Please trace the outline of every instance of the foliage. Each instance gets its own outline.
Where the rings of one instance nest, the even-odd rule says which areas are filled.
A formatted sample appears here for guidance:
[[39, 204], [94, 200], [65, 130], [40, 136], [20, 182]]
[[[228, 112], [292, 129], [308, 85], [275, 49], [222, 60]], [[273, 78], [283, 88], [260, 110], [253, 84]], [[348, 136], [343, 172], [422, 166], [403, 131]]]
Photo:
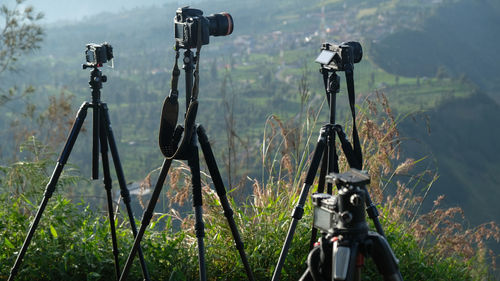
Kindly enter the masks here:
[[[0, 17], [3, 21], [0, 25], [0, 74], [6, 71], [11, 71], [16, 70], [16, 62], [21, 56], [39, 48], [43, 37], [43, 29], [37, 22], [43, 18], [43, 14], [35, 12], [33, 6], [27, 6], [22, 9], [21, 6], [26, 0], [16, 0], [16, 6], [10, 10], [4, 3], [0, 7]], [[17, 97], [18, 92], [16, 88], [4, 89], [0, 88], [0, 106]], [[28, 87], [19, 96], [26, 96], [33, 91]]]
[[20, 5], [26, 0], [16, 0], [16, 5], [13, 9], [9, 9], [4, 3], [0, 9], [0, 17], [4, 19], [4, 23], [0, 25], [2, 32], [0, 35], [0, 40], [2, 43], [0, 49], [0, 73], [6, 70], [14, 70], [15, 68], [14, 64], [20, 56], [40, 47], [40, 42], [42, 41], [43, 31], [41, 27], [36, 23], [43, 18], [43, 13], [35, 13], [33, 6], [26, 6], [22, 11]]
[[[415, 193], [421, 188], [429, 190], [437, 176], [429, 170], [412, 176], [409, 172], [420, 160], [407, 159], [394, 168], [399, 158], [400, 135], [396, 127], [403, 117], [395, 117], [384, 95], [377, 93], [361, 107], [358, 123], [364, 154], [364, 167], [370, 171], [372, 181], [369, 189], [375, 201], [382, 205], [382, 220], [390, 243], [401, 262], [401, 271], [406, 280], [420, 280], [427, 278], [445, 280], [473, 280], [489, 278], [486, 242], [490, 238], [499, 239], [499, 230], [497, 224], [489, 223], [467, 230], [456, 215], [462, 212], [457, 208], [439, 209], [439, 197], [432, 211], [425, 213], [421, 208], [427, 192], [422, 197]], [[260, 180], [250, 178], [253, 191], [250, 197], [241, 204], [230, 198], [244, 185], [237, 186], [228, 193], [235, 220], [245, 244], [248, 257], [257, 280], [267, 280], [271, 276], [290, 222], [289, 215], [297, 201], [308, 163], [320, 112], [307, 108], [299, 118], [285, 121], [274, 115], [269, 117], [260, 151], [263, 172]], [[85, 203], [75, 203], [58, 194], [50, 202], [26, 256], [18, 280], [42, 279], [47, 280], [106, 280], [114, 275], [109, 232], [109, 217], [91, 210]], [[187, 215], [174, 210], [189, 200], [190, 179], [186, 165], [182, 162], [171, 170], [169, 184], [172, 207], [168, 213], [156, 215], [141, 244], [151, 275], [174, 280], [196, 280], [198, 275], [197, 249], [193, 215]], [[29, 154], [24, 163], [15, 163], [2, 169], [1, 185], [0, 230], [1, 234], [0, 277], [7, 275], [37, 207], [35, 202], [41, 194], [38, 188], [46, 183], [51, 155], [35, 138], [31, 138], [21, 148]], [[216, 194], [210, 187], [210, 178], [203, 172], [204, 216], [206, 231], [206, 256], [209, 280], [245, 280], [245, 274]], [[311, 203], [306, 202], [306, 215], [299, 223], [283, 271], [283, 280], [297, 280], [305, 269], [310, 234], [311, 216]], [[114, 221], [117, 229], [120, 262], [123, 266], [133, 241], [127, 222], [120, 212]], [[65, 172], [60, 183], [61, 187], [78, 183], [82, 179]], [[309, 92], [306, 78], [298, 87], [305, 101]], [[378, 274], [370, 260], [365, 271], [368, 277], [375, 278]], [[139, 279], [141, 275], [138, 264], [134, 264], [130, 278]], [[146, 189], [157, 171], [152, 171], [143, 184]], [[347, 169], [346, 159], [340, 156], [341, 171]], [[405, 175], [411, 180], [401, 183], [401, 177]], [[239, 142], [231, 142], [235, 147]]]

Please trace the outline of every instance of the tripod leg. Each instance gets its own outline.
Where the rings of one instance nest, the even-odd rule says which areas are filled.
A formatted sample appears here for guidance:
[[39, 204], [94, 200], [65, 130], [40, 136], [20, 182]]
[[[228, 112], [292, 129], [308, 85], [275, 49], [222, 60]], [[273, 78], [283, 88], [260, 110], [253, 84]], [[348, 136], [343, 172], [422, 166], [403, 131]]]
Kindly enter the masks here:
[[[121, 193], [121, 196], [126, 207], [126, 208], [134, 238], [137, 236], [137, 229], [135, 221], [130, 202], [131, 202], [130, 195], [129, 191], [127, 187], [122, 167], [113, 133], [111, 126], [107, 105], [103, 103], [102, 108], [101, 117], [104, 123], [103, 125], [106, 129], [107, 137], [116, 173]], [[146, 265], [141, 247], [139, 246], [138, 250], [138, 254], [141, 266], [143, 276], [144, 280], [149, 281], [150, 279], [149, 273]]]
[[14, 279], [20, 267], [21, 263], [40, 220], [45, 208], [55, 189], [59, 178], [66, 163], [86, 117], [88, 108], [91, 105], [87, 102], [84, 102], [78, 111], [76, 118], [66, 142], [66, 143], [52, 174], [45, 191], [43, 199], [41, 203], [20, 251], [14, 265], [11, 270], [8, 281], [14, 280]]
[[125, 265], [122, 272], [119, 280], [122, 281], [126, 280], [130, 270], [135, 255], [140, 247], [140, 243], [147, 227], [152, 219], [153, 213], [164, 183], [171, 165], [172, 161], [171, 159], [165, 159], [164, 161], [152, 195], [147, 207], [143, 215], [140, 228], [135, 238], [133, 246], [130, 252]]
[[289, 228], [282, 250], [271, 281], [275, 281], [279, 280], [282, 268], [284, 264], [285, 259], [292, 241], [295, 230], [298, 222], [302, 217], [304, 210], [304, 206], [309, 190], [312, 185], [326, 145], [327, 133], [327, 129], [323, 127], [320, 134], [313, 156], [309, 169], [307, 173], [306, 179], [301, 191], [298, 202], [295, 208], [292, 213], [292, 221]]
[[[323, 193], [325, 184], [326, 175], [332, 172], [338, 173], [339, 169], [338, 164], [338, 156], [336, 151], [335, 142], [335, 131], [331, 130], [328, 135], [327, 140], [327, 147], [324, 151], [320, 173], [318, 185], [318, 193]], [[317, 234], [318, 230], [313, 226], [311, 235], [310, 244], [310, 250], [312, 250], [316, 241]], [[327, 183], [327, 194], [333, 194], [333, 187], [332, 183]]]
[[368, 253], [372, 259], [375, 263], [379, 272], [384, 278], [384, 280], [389, 281], [403, 281], [403, 278], [399, 270], [398, 261], [386, 239], [378, 233], [372, 232], [370, 231], [368, 235], [367, 240], [371, 240], [371, 245], [369, 253]]
[[366, 197], [365, 198], [366, 210], [369, 217], [371, 218], [378, 233], [384, 237], [385, 237], [385, 234], [381, 225], [379, 218], [379, 213], [376, 207], [373, 203], [370, 196], [368, 191], [365, 186], [361, 187], [366, 191], [365, 193]]
[[93, 98], [93, 102], [92, 103], [94, 108], [93, 113], [93, 128], [92, 151], [92, 179], [96, 181], [99, 177], [99, 158], [98, 154], [99, 150], [99, 146], [100, 120], [100, 110], [99, 101]]
[[360, 246], [358, 242], [348, 241], [346, 245], [338, 245], [337, 242], [334, 243], [332, 257], [332, 273], [332, 280], [350, 280], [357, 281], [362, 276], [358, 272], [357, 263], [357, 259], [359, 251]]
[[[318, 193], [322, 193], [324, 192], [325, 182], [328, 166], [328, 149], [324, 149], [324, 152], [322, 158], [319, 178], [317, 191]], [[318, 230], [318, 229], [313, 226], [312, 225], [312, 230], [310, 242], [309, 247], [310, 251], [314, 248], [314, 244], [315, 244], [317, 240], [316, 241]]]
[[198, 245], [199, 271], [201, 281], [206, 281], [205, 251], [204, 246], [204, 235], [205, 237], [204, 228], [203, 218], [202, 197], [202, 193], [200, 171], [198, 150], [198, 146], [192, 146], [190, 150], [191, 155], [188, 160], [188, 165], [190, 169], [192, 178], [193, 205], [195, 213], [195, 228]]
[[252, 281], [254, 280], [253, 274], [249, 265], [244, 249], [244, 245], [241, 239], [233, 217], [233, 211], [230, 206], [226, 195], [226, 191], [212, 150], [207, 136], [203, 127], [198, 125], [197, 132], [198, 136], [200, 145], [206, 161], [213, 183], [226, 217], [234, 239], [235, 245], [239, 253], [247, 275], [248, 279]]
[[108, 154], [108, 149], [107, 136], [106, 131], [104, 126], [100, 126], [100, 140], [102, 163], [103, 167], [104, 181], [104, 185], [106, 192], [108, 212], [112, 242], [112, 246], [114, 258], [116, 278], [118, 280], [120, 273], [119, 261], [118, 257], [119, 253], [117, 243], [113, 205], [111, 189], [112, 189], [112, 182], [110, 172]]

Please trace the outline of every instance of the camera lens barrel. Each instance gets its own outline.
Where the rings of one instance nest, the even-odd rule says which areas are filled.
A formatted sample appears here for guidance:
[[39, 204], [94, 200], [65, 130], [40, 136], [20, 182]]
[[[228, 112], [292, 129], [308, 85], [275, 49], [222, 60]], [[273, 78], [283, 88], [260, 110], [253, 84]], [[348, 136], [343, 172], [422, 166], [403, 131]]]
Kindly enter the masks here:
[[209, 23], [209, 34], [215, 36], [225, 36], [229, 35], [233, 32], [234, 24], [232, 16], [228, 13], [227, 12], [223, 12], [221, 13], [213, 14], [206, 17], [208, 19]]
[[354, 62], [354, 63], [358, 63], [361, 61], [363, 53], [361, 44], [359, 42], [353, 41], [351, 41], [344, 44], [348, 45], [351, 48], [353, 56]]

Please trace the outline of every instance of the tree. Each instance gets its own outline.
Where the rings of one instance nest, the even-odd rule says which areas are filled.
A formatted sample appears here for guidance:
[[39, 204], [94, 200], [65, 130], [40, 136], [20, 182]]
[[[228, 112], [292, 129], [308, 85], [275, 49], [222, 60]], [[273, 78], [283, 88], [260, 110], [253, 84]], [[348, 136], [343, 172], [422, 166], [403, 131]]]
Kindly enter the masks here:
[[[44, 32], [42, 28], [38, 23], [43, 17], [43, 13], [36, 13], [32, 6], [21, 7], [25, 0], [16, 0], [15, 6], [10, 10], [6, 4], [2, 4], [0, 8], [0, 76], [7, 71], [15, 71], [18, 58], [39, 48], [40, 44], [43, 39]], [[7, 89], [0, 88], [0, 106], [18, 96], [23, 96], [32, 92], [32, 88], [30, 87], [19, 94], [15, 88]]]

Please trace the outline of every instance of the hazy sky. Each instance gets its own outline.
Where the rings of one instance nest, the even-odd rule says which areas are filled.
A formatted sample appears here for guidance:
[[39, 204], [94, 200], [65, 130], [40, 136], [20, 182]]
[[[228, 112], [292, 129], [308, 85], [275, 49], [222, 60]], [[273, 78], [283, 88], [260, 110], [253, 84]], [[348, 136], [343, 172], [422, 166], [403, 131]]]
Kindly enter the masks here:
[[[105, 12], [116, 13], [125, 10], [130, 10], [137, 7], [150, 6], [160, 6], [166, 3], [176, 3], [183, 6], [200, 1], [156, 0], [82, 0], [27, 0], [22, 5], [31, 5], [35, 7], [36, 11], [43, 12], [45, 15], [44, 22], [51, 23], [58, 21], [77, 21], [82, 19], [85, 17]], [[10, 8], [15, 4], [15, 0], [0, 0], [0, 3], [6, 3]]]

